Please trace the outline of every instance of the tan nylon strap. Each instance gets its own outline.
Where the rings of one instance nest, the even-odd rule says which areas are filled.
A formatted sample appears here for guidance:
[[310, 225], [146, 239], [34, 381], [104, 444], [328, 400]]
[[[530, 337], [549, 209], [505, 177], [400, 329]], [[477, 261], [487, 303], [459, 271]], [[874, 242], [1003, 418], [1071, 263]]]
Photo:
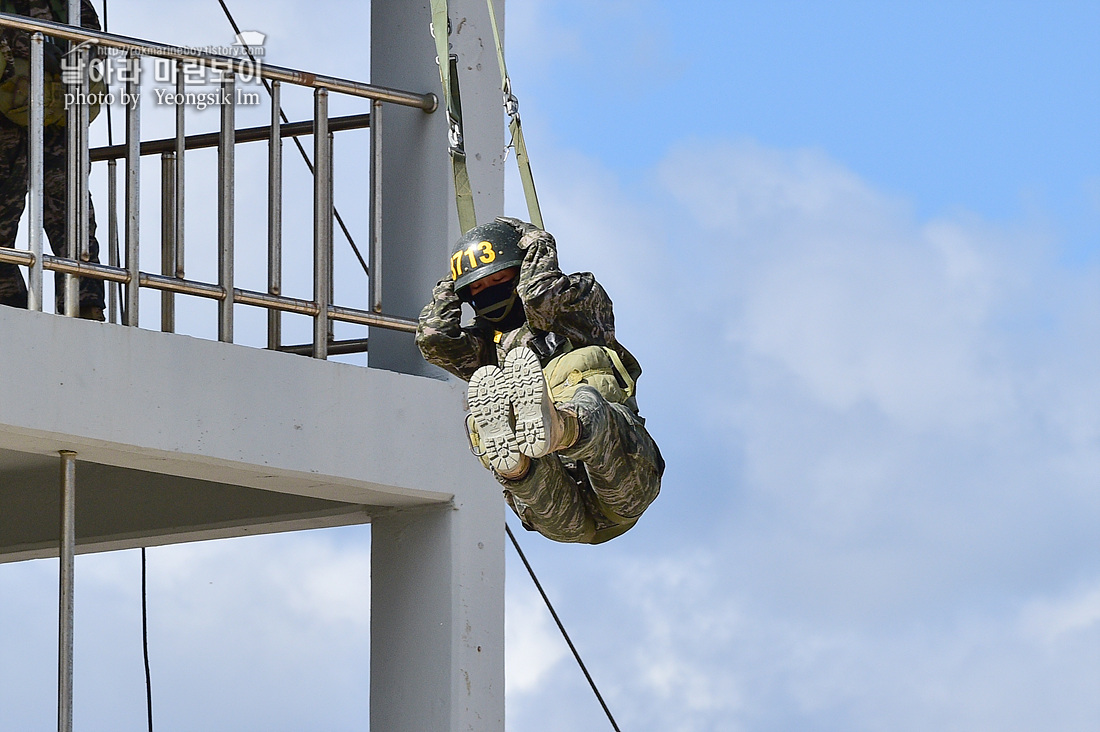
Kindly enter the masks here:
[[448, 122], [448, 145], [454, 182], [456, 205], [461, 230], [465, 232], [475, 227], [477, 223], [463, 142], [462, 122], [457, 67], [449, 54], [448, 37], [449, 21], [447, 0], [431, 0], [433, 33], [436, 43], [437, 57]]
[[518, 101], [511, 91], [511, 84], [506, 68], [503, 49], [495, 16], [492, 0], [487, 0], [489, 14], [500, 70], [505, 109], [510, 118], [509, 128], [511, 136], [509, 146], [515, 149], [516, 159], [528, 209], [530, 222], [541, 229], [545, 229], [542, 217], [522, 130], [518, 109]]

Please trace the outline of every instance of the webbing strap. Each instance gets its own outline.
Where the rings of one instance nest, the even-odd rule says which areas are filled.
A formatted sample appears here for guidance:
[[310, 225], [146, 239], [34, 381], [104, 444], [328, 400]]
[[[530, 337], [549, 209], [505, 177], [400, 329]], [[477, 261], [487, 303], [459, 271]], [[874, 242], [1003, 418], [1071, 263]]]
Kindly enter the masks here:
[[477, 225], [472, 192], [466, 164], [462, 130], [462, 121], [458, 81], [457, 58], [449, 54], [448, 40], [449, 22], [447, 0], [431, 0], [432, 14], [432, 27], [437, 49], [437, 60], [445, 102], [448, 125], [448, 145], [454, 182], [457, 210], [461, 231], [466, 232]]
[[517, 163], [531, 222], [541, 229], [544, 227], [532, 173], [523, 135], [518, 109], [519, 105], [518, 100], [512, 93], [510, 79], [507, 73], [503, 49], [496, 21], [492, 0], [487, 0], [490, 21], [499, 63], [505, 109], [510, 118], [509, 128], [511, 136], [509, 146], [515, 150]]

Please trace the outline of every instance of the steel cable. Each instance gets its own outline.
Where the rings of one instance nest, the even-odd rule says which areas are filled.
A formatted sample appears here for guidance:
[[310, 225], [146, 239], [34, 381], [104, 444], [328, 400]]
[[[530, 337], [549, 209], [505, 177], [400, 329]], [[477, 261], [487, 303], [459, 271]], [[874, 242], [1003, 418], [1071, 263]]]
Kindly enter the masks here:
[[612, 714], [564, 626], [526, 557], [510, 527], [506, 522], [505, 527], [508, 537], [528, 572], [578, 664], [610, 722], [615, 732], [621, 732]]

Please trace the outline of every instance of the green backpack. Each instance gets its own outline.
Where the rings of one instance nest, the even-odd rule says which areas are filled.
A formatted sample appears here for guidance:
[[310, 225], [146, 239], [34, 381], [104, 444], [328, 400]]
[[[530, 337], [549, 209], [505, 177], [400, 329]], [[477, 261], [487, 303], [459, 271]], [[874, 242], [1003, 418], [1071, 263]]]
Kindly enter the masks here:
[[[29, 124], [30, 72], [30, 58], [15, 58], [7, 44], [3, 42], [3, 47], [0, 51], [0, 81], [0, 113], [16, 124], [25, 127]], [[65, 97], [67, 90], [59, 73], [45, 72], [44, 77], [44, 125], [65, 126], [67, 119]], [[107, 90], [102, 73], [100, 79], [91, 83], [88, 97], [97, 101], [89, 104], [89, 121], [99, 114], [99, 101]], [[63, 0], [50, 0], [52, 14], [57, 22], [66, 22], [67, 6]], [[7, 13], [15, 13], [11, 0], [3, 0], [0, 4], [0, 9]], [[47, 36], [44, 42], [57, 45], [55, 40]], [[93, 65], [100, 63], [93, 59]]]

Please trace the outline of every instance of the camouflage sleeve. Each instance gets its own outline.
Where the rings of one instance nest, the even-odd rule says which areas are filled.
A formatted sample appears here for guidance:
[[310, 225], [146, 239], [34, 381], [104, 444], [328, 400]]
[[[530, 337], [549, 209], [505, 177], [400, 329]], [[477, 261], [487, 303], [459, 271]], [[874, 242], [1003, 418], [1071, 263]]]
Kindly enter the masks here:
[[81, 24], [83, 28], [95, 30], [101, 30], [100, 20], [94, 7], [90, 0], [82, 0], [81, 20]]
[[[39, 20], [61, 22], [54, 14], [49, 0], [13, 0], [11, 4], [13, 13]], [[20, 58], [30, 58], [30, 33], [8, 28], [0, 34], [0, 38], [6, 41], [13, 55]], [[81, 24], [84, 29], [101, 30], [100, 22], [96, 11], [90, 0], [81, 0]]]
[[492, 345], [486, 338], [474, 329], [461, 327], [461, 302], [454, 292], [453, 283], [450, 278], [444, 278], [434, 286], [432, 300], [420, 313], [416, 335], [416, 343], [425, 360], [467, 381], [476, 369], [483, 365], [493, 363], [494, 353]]
[[[7, 47], [5, 51], [10, 54], [12, 58], [30, 58], [30, 33], [12, 28], [4, 28], [0, 34]], [[40, 3], [33, 0], [12, 0], [10, 13], [40, 20], [55, 21], [47, 1]]]
[[532, 327], [563, 335], [576, 345], [609, 345], [615, 342], [613, 309], [611, 299], [590, 272], [564, 275], [559, 268], [555, 241], [552, 235], [542, 230], [532, 229], [523, 236], [519, 246], [527, 251], [521, 267], [517, 291], [524, 304], [528, 320]]

